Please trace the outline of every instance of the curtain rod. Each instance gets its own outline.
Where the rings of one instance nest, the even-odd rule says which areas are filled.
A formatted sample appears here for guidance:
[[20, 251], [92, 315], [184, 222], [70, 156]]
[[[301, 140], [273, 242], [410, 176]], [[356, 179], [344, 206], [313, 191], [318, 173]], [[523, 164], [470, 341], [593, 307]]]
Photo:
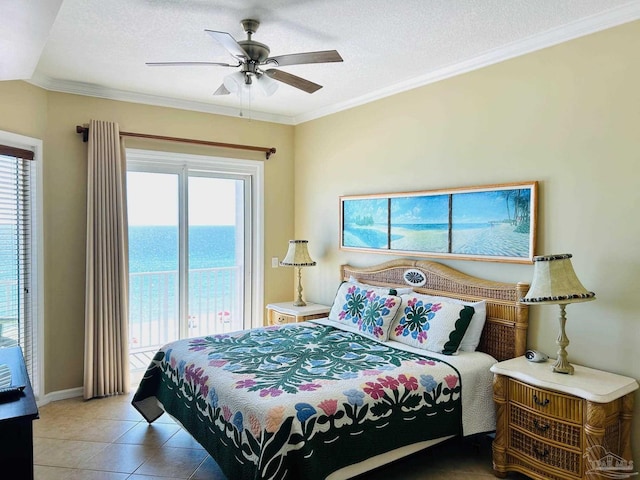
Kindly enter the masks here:
[[[272, 154], [276, 154], [276, 148], [272, 147], [263, 147], [247, 145], [234, 144], [208, 141], [155, 135], [120, 131], [121, 136], [142, 138], [160, 140], [210, 146], [226, 148], [265, 152], [266, 158], [268, 160]], [[89, 128], [77, 125], [76, 128], [76, 132], [83, 135], [83, 142], [87, 142], [88, 138]]]

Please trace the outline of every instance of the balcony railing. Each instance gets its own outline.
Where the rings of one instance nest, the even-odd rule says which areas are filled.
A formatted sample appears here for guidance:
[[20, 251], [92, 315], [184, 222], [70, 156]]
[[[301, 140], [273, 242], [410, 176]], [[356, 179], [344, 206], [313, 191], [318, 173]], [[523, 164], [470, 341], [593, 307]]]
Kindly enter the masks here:
[[[179, 338], [179, 321], [180, 315], [178, 301], [178, 271], [160, 271], [152, 272], [130, 273], [129, 337], [130, 351], [132, 357], [131, 366], [141, 368], [140, 363], [144, 364], [159, 347], [172, 340]], [[193, 269], [189, 271], [189, 303], [187, 336], [191, 337], [235, 331], [243, 328], [241, 275], [239, 266], [204, 269]]]
[[[159, 271], [154, 272], [130, 273], [129, 340], [131, 366], [135, 368], [146, 368], [156, 349], [174, 339], [179, 338], [178, 271]], [[187, 336], [191, 337], [242, 330], [243, 324], [240, 266], [203, 269], [193, 269], [189, 271], [189, 303]], [[18, 320], [0, 309], [0, 347], [17, 345], [19, 336]], [[16, 303], [17, 280], [0, 281], [0, 305], [6, 306], [8, 312], [12, 312], [16, 309], [10, 306]]]
[[0, 347], [14, 346], [19, 344], [19, 328], [18, 319], [16, 315], [18, 308], [18, 293], [17, 295], [18, 284], [18, 280], [2, 280], [0, 283]]

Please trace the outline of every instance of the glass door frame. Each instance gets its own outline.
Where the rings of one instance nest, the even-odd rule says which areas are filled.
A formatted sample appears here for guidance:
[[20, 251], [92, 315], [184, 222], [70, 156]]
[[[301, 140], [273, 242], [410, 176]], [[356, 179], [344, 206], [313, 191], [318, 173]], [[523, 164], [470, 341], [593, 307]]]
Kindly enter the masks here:
[[[222, 178], [232, 178], [244, 181], [245, 219], [244, 310], [243, 324], [245, 329], [263, 326], [264, 281], [264, 164], [260, 161], [227, 158], [169, 152], [154, 151], [126, 148], [127, 171], [145, 171], [159, 173], [178, 174], [180, 183], [179, 195], [186, 195], [189, 173], [214, 174]], [[187, 259], [188, 225], [187, 210], [189, 200], [180, 198], [179, 232], [180, 240], [179, 254], [181, 264], [185, 266]], [[188, 295], [188, 269], [179, 269], [180, 296], [185, 299]], [[182, 319], [186, 318], [187, 302], [181, 302], [179, 312]], [[187, 323], [182, 321], [180, 328], [180, 336], [186, 335]]]

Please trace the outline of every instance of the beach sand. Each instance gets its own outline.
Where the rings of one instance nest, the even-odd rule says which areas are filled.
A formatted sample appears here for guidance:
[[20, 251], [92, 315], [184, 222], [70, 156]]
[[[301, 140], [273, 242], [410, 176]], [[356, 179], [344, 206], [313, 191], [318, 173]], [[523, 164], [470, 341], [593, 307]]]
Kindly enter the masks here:
[[[515, 227], [508, 224], [494, 224], [492, 227], [454, 230], [453, 237], [452, 254], [518, 257], [526, 258], [529, 253], [529, 234], [514, 232]], [[401, 236], [392, 240], [390, 249], [401, 251], [419, 251], [435, 253], [447, 253], [448, 232], [444, 230], [415, 230], [392, 226], [393, 237]], [[372, 247], [356, 236], [345, 233], [345, 245], [366, 248], [378, 248]], [[375, 227], [365, 227], [369, 230], [374, 231], [376, 236], [387, 233], [384, 228]]]
[[454, 231], [453, 240], [453, 253], [495, 256], [520, 257], [527, 258], [529, 253], [529, 234], [514, 232], [515, 228], [513, 225], [505, 224], [496, 224], [489, 228]]
[[400, 236], [400, 238], [393, 239], [391, 243], [391, 248], [395, 250], [412, 251], [421, 251], [437, 253], [447, 253], [448, 245], [448, 234], [447, 230], [419, 230], [407, 229], [395, 226], [392, 226], [392, 232], [394, 237]]

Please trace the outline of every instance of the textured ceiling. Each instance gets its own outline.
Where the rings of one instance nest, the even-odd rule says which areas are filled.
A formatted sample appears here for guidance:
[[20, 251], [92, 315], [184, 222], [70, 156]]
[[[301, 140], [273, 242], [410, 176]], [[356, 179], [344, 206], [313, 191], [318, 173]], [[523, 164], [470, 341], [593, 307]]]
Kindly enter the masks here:
[[[23, 78], [48, 89], [233, 115], [238, 115], [241, 107], [238, 96], [213, 97], [213, 93], [233, 69], [222, 67], [148, 67], [145, 62], [174, 61], [234, 62], [229, 53], [203, 30], [208, 29], [229, 32], [237, 41], [246, 39], [239, 20], [252, 17], [262, 22], [253, 39], [268, 45], [272, 55], [335, 49], [342, 55], [344, 63], [287, 66], [280, 69], [323, 85], [316, 93], [308, 94], [282, 83], [273, 97], [256, 97], [244, 110], [253, 118], [294, 124], [564, 41], [640, 18], [640, 1], [616, 0], [321, 0], [38, 0], [51, 8], [59, 8], [30, 79]], [[30, 3], [17, 0], [9, 0], [16, 5]]]

